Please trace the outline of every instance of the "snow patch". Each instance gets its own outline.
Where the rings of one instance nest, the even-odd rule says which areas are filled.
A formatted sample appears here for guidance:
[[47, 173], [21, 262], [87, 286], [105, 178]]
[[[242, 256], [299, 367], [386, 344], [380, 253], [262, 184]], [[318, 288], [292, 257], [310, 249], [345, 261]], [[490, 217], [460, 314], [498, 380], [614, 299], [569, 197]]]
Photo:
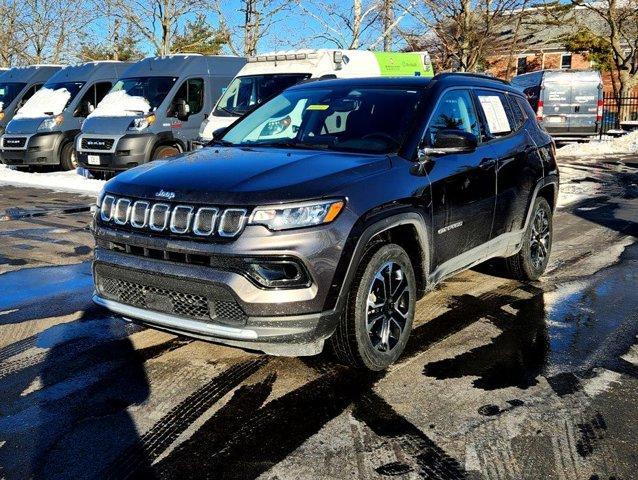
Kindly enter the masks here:
[[593, 397], [609, 390], [613, 384], [617, 384], [621, 383], [621, 374], [610, 370], [604, 370], [601, 374], [587, 381], [584, 386], [583, 389], [588, 396]]
[[600, 156], [618, 154], [627, 154], [638, 153], [638, 131], [635, 131], [609, 141], [605, 141], [593, 140], [586, 144], [580, 144], [576, 143], [567, 145], [558, 149], [557, 154], [561, 156]]
[[135, 116], [140, 112], [145, 114], [151, 111], [150, 103], [145, 98], [138, 96], [132, 96], [123, 90], [119, 90], [106, 95], [96, 108], [87, 118], [98, 117], [120, 117]]
[[13, 170], [4, 165], [0, 165], [0, 185], [8, 185], [25, 186], [37, 188], [44, 188], [59, 191], [97, 195], [102, 189], [106, 182], [102, 180], [90, 179], [80, 175], [78, 171], [37, 173], [30, 173]]
[[16, 113], [15, 118], [38, 118], [49, 115], [58, 115], [63, 111], [71, 97], [71, 93], [65, 88], [53, 90], [49, 88], [42, 88], [33, 95]]

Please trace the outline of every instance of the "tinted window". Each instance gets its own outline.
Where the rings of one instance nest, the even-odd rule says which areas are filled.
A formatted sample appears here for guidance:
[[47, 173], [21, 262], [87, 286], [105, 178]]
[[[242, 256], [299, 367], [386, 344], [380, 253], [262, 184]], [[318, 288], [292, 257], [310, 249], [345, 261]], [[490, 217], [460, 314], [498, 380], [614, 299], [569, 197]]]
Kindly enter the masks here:
[[439, 130], [448, 129], [461, 130], [475, 135], [480, 138], [480, 126], [472, 100], [470, 93], [464, 90], [453, 90], [443, 95], [437, 107], [430, 120], [426, 134], [426, 141], [429, 145], [433, 145], [435, 136]]
[[509, 103], [505, 94], [496, 91], [478, 90], [477, 95], [487, 126], [489, 134], [493, 137], [509, 135], [514, 129], [514, 124], [513, 115]]
[[180, 101], [185, 101], [189, 108], [188, 113], [193, 114], [199, 113], [202, 109], [204, 104], [204, 80], [200, 78], [196, 78], [194, 79], [189, 79], [182, 84], [175, 95], [169, 115], [175, 115], [174, 106]]
[[109, 91], [111, 87], [111, 82], [103, 82], [92, 85], [86, 92], [82, 98], [79, 105], [83, 104], [88, 101], [89, 113], [92, 112], [103, 98]]
[[26, 84], [24, 83], [0, 83], [0, 112], [4, 106], [6, 106], [10, 104], [22, 90]]
[[221, 97], [215, 110], [215, 115], [222, 116], [240, 116], [269, 98], [281, 92], [287, 88], [309, 77], [309, 74], [273, 74], [269, 75], [257, 75], [236, 77], [230, 84]]
[[325, 149], [371, 153], [386, 153], [399, 150], [414, 121], [420, 98], [420, 91], [397, 88], [378, 88], [345, 86], [319, 89], [293, 89], [284, 92], [247, 115], [225, 134], [223, 140], [235, 145], [258, 145], [274, 147]]
[[519, 75], [525, 73], [527, 69], [527, 57], [519, 57], [517, 61], [517, 75]]
[[512, 95], [508, 95], [511, 113], [515, 130], [518, 130], [524, 126], [527, 117], [519, 102], [523, 102], [524, 100], [519, 98]]

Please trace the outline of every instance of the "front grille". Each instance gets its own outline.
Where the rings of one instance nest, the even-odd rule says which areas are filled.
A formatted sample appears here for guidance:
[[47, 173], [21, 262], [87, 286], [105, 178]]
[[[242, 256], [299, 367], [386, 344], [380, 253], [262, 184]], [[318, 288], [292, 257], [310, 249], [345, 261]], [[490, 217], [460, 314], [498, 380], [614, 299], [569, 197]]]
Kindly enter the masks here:
[[237, 303], [231, 301], [208, 299], [202, 295], [180, 292], [170, 289], [156, 287], [128, 281], [126, 280], [98, 275], [96, 281], [99, 291], [104, 297], [127, 305], [209, 322], [214, 319], [224, 323], [241, 324], [245, 322], [246, 316]]
[[81, 148], [85, 150], [94, 150], [107, 151], [112, 149], [114, 143], [114, 139], [109, 139], [87, 138], [82, 138], [81, 143]]
[[102, 201], [99, 218], [103, 224], [118, 227], [130, 226], [136, 229], [149, 229], [155, 232], [167, 234], [187, 235], [196, 238], [215, 236], [221, 239], [230, 239], [239, 235], [243, 229], [248, 219], [248, 210], [241, 208], [230, 208], [223, 210], [213, 207], [199, 207], [179, 204], [173, 205], [163, 202], [153, 203], [149, 201], [132, 199], [110, 195], [106, 195]]
[[26, 144], [26, 137], [4, 137], [3, 140], [3, 147], [10, 148], [24, 148]]

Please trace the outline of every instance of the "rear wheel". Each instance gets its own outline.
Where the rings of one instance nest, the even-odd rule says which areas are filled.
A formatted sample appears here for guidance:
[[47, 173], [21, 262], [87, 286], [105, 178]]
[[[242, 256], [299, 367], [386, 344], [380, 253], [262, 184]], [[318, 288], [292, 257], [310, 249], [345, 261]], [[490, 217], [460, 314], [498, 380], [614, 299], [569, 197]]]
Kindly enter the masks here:
[[536, 280], [543, 274], [547, 266], [551, 251], [553, 230], [552, 219], [552, 212], [550, 206], [545, 198], [540, 197], [535, 200], [533, 207], [531, 220], [525, 232], [522, 246], [520, 251], [515, 255], [506, 259], [506, 267], [511, 277], [520, 280]]
[[67, 171], [76, 169], [78, 167], [77, 156], [73, 143], [66, 143], [62, 148], [60, 155], [60, 164], [62, 169]]
[[403, 248], [395, 244], [387, 244], [365, 255], [360, 263], [349, 294], [347, 305], [336, 331], [330, 339], [331, 348], [340, 362], [357, 367], [377, 371], [385, 369], [397, 359], [404, 349], [411, 331], [416, 301], [416, 281], [413, 267], [408, 255]]
[[177, 148], [178, 147], [167, 145], [157, 147], [153, 153], [152, 160], [162, 159], [170, 157], [177, 155], [182, 152]]

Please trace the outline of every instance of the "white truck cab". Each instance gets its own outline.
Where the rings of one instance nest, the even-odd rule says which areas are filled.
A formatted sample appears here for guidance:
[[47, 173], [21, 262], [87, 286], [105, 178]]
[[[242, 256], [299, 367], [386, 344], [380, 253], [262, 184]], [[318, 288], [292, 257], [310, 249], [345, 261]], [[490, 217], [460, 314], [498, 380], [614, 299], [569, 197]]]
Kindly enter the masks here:
[[[429, 54], [425, 52], [377, 52], [353, 50], [320, 49], [322, 50], [303, 50], [272, 53], [248, 58], [248, 62], [239, 72], [220, 97], [208, 118], [202, 124], [199, 131], [199, 142], [205, 143], [211, 140], [215, 131], [224, 128], [268, 99], [295, 84], [308, 79], [372, 77], [379, 76], [419, 76], [432, 77], [434, 73]], [[279, 129], [288, 126], [286, 120], [282, 119], [281, 125], [273, 125], [273, 136], [280, 133]]]

